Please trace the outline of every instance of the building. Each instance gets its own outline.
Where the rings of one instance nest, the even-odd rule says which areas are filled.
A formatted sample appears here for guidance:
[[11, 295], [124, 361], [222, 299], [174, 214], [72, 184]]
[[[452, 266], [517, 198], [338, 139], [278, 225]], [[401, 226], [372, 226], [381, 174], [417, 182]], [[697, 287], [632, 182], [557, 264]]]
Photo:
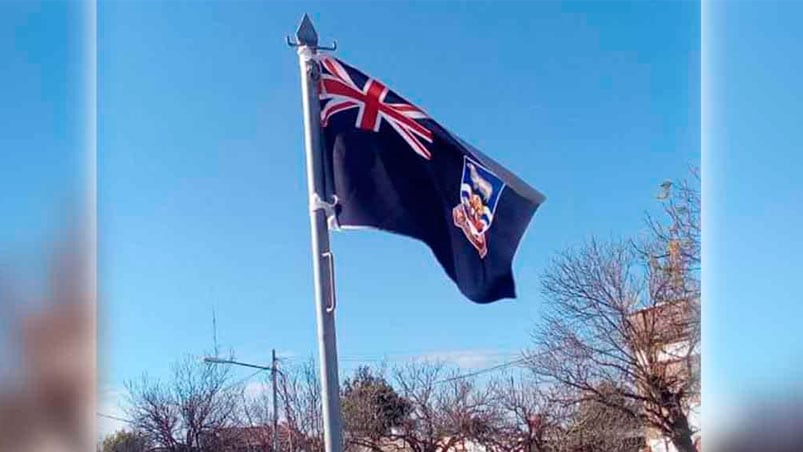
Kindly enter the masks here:
[[[630, 323], [634, 328], [633, 347], [641, 364], [650, 366], [653, 373], [660, 375], [665, 384], [674, 392], [682, 389], [693, 388], [693, 396], [684, 401], [690, 427], [694, 433], [692, 440], [698, 451], [701, 447], [699, 378], [700, 374], [699, 324], [699, 309], [694, 308], [700, 305], [695, 301], [691, 303], [687, 302], [661, 303], [636, 312], [630, 316]], [[648, 452], [677, 452], [672, 442], [656, 429], [647, 427], [644, 432]], [[639, 387], [640, 392], [646, 390]]]
[[[204, 450], [211, 450], [223, 452], [273, 452], [273, 428], [269, 425], [255, 425], [257, 426], [219, 428], [205, 434], [204, 438], [202, 439]], [[279, 436], [278, 441], [280, 450], [288, 450], [291, 439], [291, 433], [287, 426], [280, 424], [278, 428]]]

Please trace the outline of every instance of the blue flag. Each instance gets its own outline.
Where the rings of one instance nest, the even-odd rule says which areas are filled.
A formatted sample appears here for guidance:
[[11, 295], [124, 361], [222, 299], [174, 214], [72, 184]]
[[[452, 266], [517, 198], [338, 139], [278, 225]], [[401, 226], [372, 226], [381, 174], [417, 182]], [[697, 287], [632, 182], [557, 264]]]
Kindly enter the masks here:
[[324, 158], [329, 188], [337, 196], [336, 221], [340, 226], [371, 227], [419, 239], [428, 245], [443, 268], [465, 296], [478, 304], [515, 297], [512, 261], [523, 234], [544, 196], [501, 166], [442, 127], [422, 110], [405, 100], [379, 81], [328, 55], [319, 55], [321, 74], [319, 85], [322, 123], [325, 147]]

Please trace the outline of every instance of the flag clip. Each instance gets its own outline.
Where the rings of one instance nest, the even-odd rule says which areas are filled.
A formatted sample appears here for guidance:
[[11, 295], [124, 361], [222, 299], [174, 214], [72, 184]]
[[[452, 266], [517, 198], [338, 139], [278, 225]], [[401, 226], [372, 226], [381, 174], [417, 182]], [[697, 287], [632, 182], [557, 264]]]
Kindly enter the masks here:
[[339, 224], [337, 221], [335, 208], [338, 203], [337, 195], [332, 195], [333, 199], [331, 203], [323, 201], [315, 192], [310, 200], [311, 211], [314, 212], [321, 209], [326, 215], [328, 223], [330, 229], [339, 230], [340, 228]]

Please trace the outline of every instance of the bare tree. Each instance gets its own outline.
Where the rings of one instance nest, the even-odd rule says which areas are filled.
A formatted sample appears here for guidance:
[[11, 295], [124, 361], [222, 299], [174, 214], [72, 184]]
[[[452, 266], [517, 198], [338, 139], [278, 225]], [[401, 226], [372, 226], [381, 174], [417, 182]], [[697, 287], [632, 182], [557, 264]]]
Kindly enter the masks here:
[[286, 437], [282, 439], [282, 448], [289, 451], [320, 452], [324, 450], [322, 407], [321, 387], [315, 362], [311, 359], [300, 365], [286, 369], [279, 376], [279, 398], [287, 433]]
[[[649, 235], [641, 240], [603, 243], [592, 240], [580, 248], [567, 251], [553, 261], [543, 280], [543, 292], [547, 300], [547, 314], [534, 336], [537, 348], [530, 356], [530, 364], [537, 375], [575, 390], [579, 401], [604, 405], [633, 418], [671, 440], [680, 452], [694, 452], [692, 437], [695, 432], [689, 421], [690, 407], [699, 397], [699, 197], [693, 186], [685, 183], [675, 190], [666, 182], [661, 199], [667, 219], [664, 224], [648, 216]], [[607, 388], [617, 388], [613, 398]]]
[[[242, 393], [238, 412], [237, 431], [238, 435], [245, 438], [250, 446], [266, 451], [273, 451], [273, 434], [279, 434], [279, 450], [292, 450], [289, 446], [287, 425], [283, 420], [284, 412], [280, 408], [278, 414], [279, 418], [278, 432], [274, 432], [273, 427], [274, 414], [273, 409], [272, 378], [270, 372], [264, 372], [261, 379], [257, 379], [257, 385], [247, 387]], [[279, 376], [283, 375], [285, 371], [279, 369]]]
[[272, 450], [273, 435], [278, 434], [279, 449], [283, 451], [316, 452], [323, 451], [323, 432], [321, 387], [319, 382], [316, 365], [313, 358], [296, 365], [283, 367], [279, 370], [277, 379], [278, 431], [274, 433], [272, 428], [273, 418], [273, 404], [270, 377], [266, 378], [255, 393], [242, 395], [240, 425], [247, 426], [252, 444], [258, 444], [266, 450]]
[[[699, 169], [691, 168], [692, 180], [684, 180], [677, 184], [667, 181], [662, 184], [662, 190], [658, 197], [662, 204], [663, 222], [648, 214], [646, 220], [648, 231], [647, 237], [633, 244], [641, 259], [649, 262], [650, 274], [650, 289], [657, 304], [674, 304], [682, 309], [675, 309], [673, 315], [678, 316], [675, 321], [658, 325], [662, 330], [656, 332], [664, 336], [688, 336], [690, 344], [698, 345], [700, 341], [700, 301], [701, 227], [700, 218], [701, 206]], [[699, 387], [699, 369], [694, 361], [686, 364], [692, 371], [693, 382]], [[688, 353], [685, 359], [696, 359], [696, 353]]]
[[391, 431], [390, 439], [404, 444], [415, 452], [435, 452], [453, 450], [459, 445], [468, 441], [491, 445], [495, 443], [496, 428], [499, 418], [492, 401], [493, 393], [489, 387], [479, 387], [473, 377], [461, 377], [454, 372], [449, 372], [443, 364], [424, 362], [411, 362], [396, 368], [393, 373], [399, 394], [409, 402], [410, 412], [401, 425]]
[[565, 388], [541, 383], [524, 375], [507, 374], [495, 379], [490, 383], [495, 396], [494, 401], [502, 418], [497, 435], [499, 443], [497, 448], [508, 452], [542, 452], [563, 450], [559, 447], [567, 442], [567, 425], [573, 413], [573, 398], [566, 395]]
[[440, 423], [447, 436], [441, 442], [442, 450], [453, 450], [457, 444], [463, 444], [468, 441], [492, 447], [498, 444], [498, 428], [502, 419], [493, 402], [494, 394], [490, 386], [478, 384], [475, 377], [461, 376], [455, 372], [439, 385], [436, 407], [442, 418]]
[[207, 450], [220, 449], [221, 445], [216, 443], [216, 433], [234, 422], [238, 399], [241, 388], [227, 385], [229, 372], [226, 366], [208, 366], [188, 356], [173, 366], [171, 379], [167, 383], [144, 376], [138, 381], [127, 382], [128, 402], [127, 412], [134, 430], [144, 433], [148, 440], [170, 451]]
[[698, 168], [691, 168], [691, 180], [683, 180], [678, 183], [667, 181], [661, 184], [661, 191], [657, 197], [661, 204], [666, 221], [662, 221], [648, 214], [646, 220], [652, 241], [657, 246], [652, 250], [655, 256], [669, 257], [668, 251], [675, 250], [692, 270], [698, 270], [701, 261], [700, 246], [701, 229], [700, 216], [701, 208], [700, 187], [700, 176]]
[[[556, 450], [571, 452], [639, 452], [643, 450], [644, 442], [642, 426], [638, 418], [630, 414], [638, 410], [638, 402], [626, 399], [619, 394], [618, 388], [603, 386], [599, 389], [601, 393], [609, 396], [609, 404], [604, 404], [592, 399], [583, 400], [575, 406], [571, 416], [565, 426], [561, 448]], [[616, 408], [611, 408], [610, 404], [619, 405], [630, 405], [629, 411]]]
[[257, 444], [266, 450], [271, 450], [273, 430], [267, 427], [272, 425], [272, 402], [269, 391], [261, 390], [257, 394], [249, 395], [244, 390], [241, 396], [239, 415], [237, 424], [241, 429], [241, 436], [243, 431], [247, 431], [247, 434], [250, 444]]
[[120, 430], [112, 434], [107, 435], [98, 446], [98, 452], [146, 452], [149, 448], [148, 442], [142, 433]]
[[421, 363], [409, 363], [394, 369], [394, 377], [400, 394], [411, 403], [411, 413], [393, 434], [393, 438], [402, 442], [415, 452], [435, 452], [439, 450], [439, 445], [446, 432], [438, 411], [437, 402], [438, 382], [445, 372], [443, 364]]
[[179, 451], [182, 444], [178, 437], [180, 429], [180, 417], [178, 407], [174, 400], [170, 390], [162, 382], [152, 381], [143, 376], [140, 381], [127, 383], [129, 402], [129, 407], [126, 411], [131, 418], [131, 427], [144, 433], [151, 442], [158, 444], [170, 451]]

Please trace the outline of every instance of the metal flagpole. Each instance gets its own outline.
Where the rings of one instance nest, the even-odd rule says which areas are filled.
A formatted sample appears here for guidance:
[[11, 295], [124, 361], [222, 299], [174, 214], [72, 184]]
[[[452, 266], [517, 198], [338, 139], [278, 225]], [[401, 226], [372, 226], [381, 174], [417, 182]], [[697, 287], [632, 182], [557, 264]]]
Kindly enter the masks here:
[[303, 102], [306, 163], [310, 213], [312, 255], [315, 286], [315, 298], [317, 313], [317, 333], [322, 391], [325, 452], [342, 452], [343, 448], [342, 437], [334, 311], [335, 310], [334, 267], [333, 256], [330, 250], [327, 216], [331, 213], [331, 205], [325, 203], [325, 185], [322, 161], [320, 110], [318, 93], [319, 67], [314, 58], [318, 49], [334, 50], [318, 46], [318, 36], [309, 17], [305, 14], [296, 33], [298, 43], [293, 43], [288, 37], [288, 44], [298, 48]]

